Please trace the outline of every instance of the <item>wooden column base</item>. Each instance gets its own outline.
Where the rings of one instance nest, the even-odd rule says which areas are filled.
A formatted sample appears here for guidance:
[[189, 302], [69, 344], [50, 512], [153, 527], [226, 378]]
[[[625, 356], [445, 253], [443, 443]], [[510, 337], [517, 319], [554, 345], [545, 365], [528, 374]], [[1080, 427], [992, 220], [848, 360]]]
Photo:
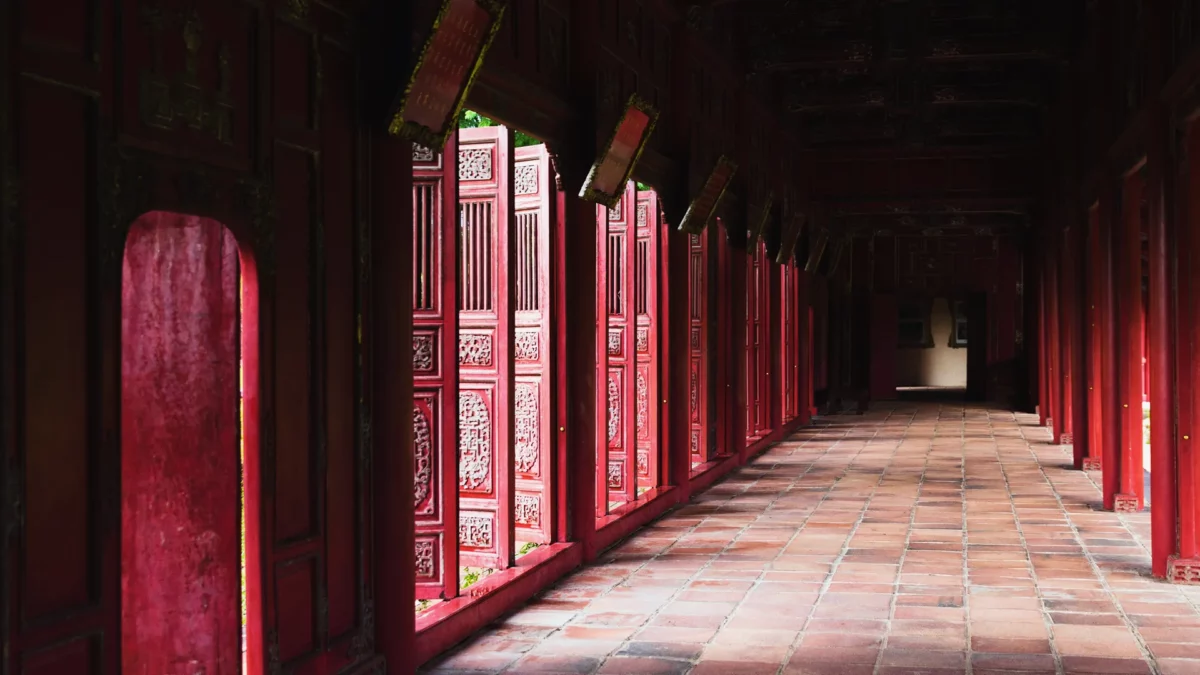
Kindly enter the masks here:
[[1170, 582], [1179, 584], [1200, 585], [1200, 558], [1190, 558], [1186, 559], [1172, 558], [1168, 564], [1167, 578]]
[[1083, 459], [1082, 470], [1087, 471], [1102, 471], [1102, 461], [1100, 458], [1088, 457]]
[[1136, 495], [1122, 494], [1117, 494], [1114, 499], [1114, 512], [1121, 513], [1134, 513], [1139, 511], [1138, 499]]

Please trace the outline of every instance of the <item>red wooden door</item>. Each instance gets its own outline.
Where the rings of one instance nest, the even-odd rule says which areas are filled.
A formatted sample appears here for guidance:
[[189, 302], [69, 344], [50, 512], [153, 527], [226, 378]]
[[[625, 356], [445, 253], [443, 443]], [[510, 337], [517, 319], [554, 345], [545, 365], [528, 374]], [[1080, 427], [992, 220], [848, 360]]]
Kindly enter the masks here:
[[796, 334], [796, 296], [794, 267], [788, 263], [781, 266], [780, 276], [781, 280], [781, 357], [780, 361], [782, 397], [783, 401], [782, 414], [784, 422], [789, 422], [797, 416], [796, 407], [797, 384], [796, 379], [796, 356], [795, 351], [797, 343]]
[[414, 390], [413, 421], [416, 599], [453, 598], [458, 592], [457, 419], [453, 403], [458, 399], [457, 316], [456, 308], [457, 286], [457, 142], [453, 133], [441, 153], [414, 144], [413, 148], [413, 368]]
[[603, 489], [598, 493], [597, 504], [599, 514], [607, 513], [609, 506], [633, 501], [636, 497], [636, 428], [630, 423], [636, 414], [636, 404], [633, 395], [633, 370], [636, 365], [632, 332], [636, 323], [633, 304], [635, 271], [630, 263], [635, 257], [636, 232], [631, 222], [635, 217], [636, 190], [630, 182], [616, 206], [610, 209], [598, 209], [598, 216], [606, 226], [599, 228], [600, 286], [604, 291], [607, 320], [604, 325], [605, 363], [604, 371], [605, 421], [605, 455], [598, 458], [598, 466], [605, 469]]
[[708, 312], [708, 234], [702, 233], [698, 235], [689, 235], [689, 289], [688, 293], [689, 315], [689, 409], [690, 458], [691, 465], [695, 467], [708, 461], [710, 444], [709, 439], [708, 379], [709, 372], [707, 355], [709, 339]]
[[765, 244], [760, 240], [747, 262], [747, 282], [746, 373], [744, 381], [746, 389], [746, 437], [752, 442], [762, 437], [769, 426], [769, 346], [766, 341], [766, 331], [769, 324], [768, 305], [769, 292], [766, 283], [768, 272], [765, 254]]
[[658, 329], [659, 215], [659, 201], [655, 191], [639, 191], [636, 195], [635, 309], [636, 315], [635, 349], [636, 357], [635, 387], [636, 407], [636, 485], [638, 495], [657, 486], [659, 479], [659, 453], [661, 446], [659, 434], [659, 333]]
[[459, 190], [458, 364], [459, 368], [458, 420], [459, 554], [462, 565], [504, 569], [512, 563], [513, 523], [512, 401], [513, 389], [512, 353], [514, 316], [510, 278], [513, 228], [511, 132], [505, 126], [460, 130], [457, 163]]
[[514, 511], [514, 523], [517, 540], [546, 544], [551, 541], [552, 506], [551, 479], [552, 472], [550, 415], [551, 399], [549, 352], [550, 225], [553, 220], [554, 186], [546, 145], [517, 148], [513, 181], [516, 218], [514, 265], [512, 277], [515, 286], [514, 391], [514, 465], [516, 489]]

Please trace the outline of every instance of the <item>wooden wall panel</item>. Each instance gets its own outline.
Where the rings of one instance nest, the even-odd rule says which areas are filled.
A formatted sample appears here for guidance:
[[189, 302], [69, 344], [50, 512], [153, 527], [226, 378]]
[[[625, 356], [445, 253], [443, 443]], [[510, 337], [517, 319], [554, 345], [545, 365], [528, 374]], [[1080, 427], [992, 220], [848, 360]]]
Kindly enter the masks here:
[[325, 380], [323, 390], [326, 415], [326, 495], [324, 531], [326, 536], [326, 582], [328, 589], [328, 634], [333, 639], [353, 630], [357, 621], [357, 595], [360, 583], [358, 552], [361, 538], [357, 473], [356, 420], [359, 397], [355, 387], [356, 349], [355, 282], [357, 278], [355, 251], [355, 201], [356, 149], [352, 109], [345, 102], [354, 100], [354, 64], [351, 55], [326, 43], [322, 50], [323, 75], [321, 176], [324, 198], [322, 204], [324, 243]]
[[277, 145], [274, 166], [277, 192], [281, 197], [277, 206], [279, 223], [276, 239], [276, 255], [290, 263], [279, 268], [276, 289], [276, 308], [277, 333], [276, 374], [275, 522], [274, 541], [281, 543], [316, 535], [316, 503], [313, 492], [314, 472], [314, 423], [312, 334], [314, 326], [310, 304], [313, 290], [311, 269], [312, 243], [311, 206], [315, 184], [315, 158], [312, 154], [289, 146]]
[[20, 215], [24, 228], [23, 336], [24, 364], [21, 388], [25, 458], [24, 515], [21, 622], [31, 622], [68, 611], [79, 611], [99, 600], [93, 572], [100, 561], [93, 543], [99, 496], [93, 488], [99, 450], [95, 424], [95, 389], [89, 386], [96, 364], [91, 346], [100, 338], [88, 319], [91, 302], [87, 241], [97, 233], [93, 213], [84, 197], [93, 193], [96, 122], [94, 99], [64, 87], [24, 77], [19, 82], [19, 161], [23, 193]]

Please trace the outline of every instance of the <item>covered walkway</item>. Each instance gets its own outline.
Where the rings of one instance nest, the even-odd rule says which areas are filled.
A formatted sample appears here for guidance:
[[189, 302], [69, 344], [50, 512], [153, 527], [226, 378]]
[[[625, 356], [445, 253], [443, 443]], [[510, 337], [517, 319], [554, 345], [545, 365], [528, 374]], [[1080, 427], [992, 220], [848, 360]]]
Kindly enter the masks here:
[[977, 406], [881, 403], [865, 416], [830, 416], [763, 454], [750, 465], [657, 522], [430, 667], [426, 672], [687, 673], [889, 674], [910, 673], [1200, 673], [1200, 588], [1159, 583], [1151, 578], [1147, 513], [1120, 514], [1101, 510], [1099, 473], [1074, 471], [1069, 447], [1051, 445], [1051, 432], [1034, 417]]

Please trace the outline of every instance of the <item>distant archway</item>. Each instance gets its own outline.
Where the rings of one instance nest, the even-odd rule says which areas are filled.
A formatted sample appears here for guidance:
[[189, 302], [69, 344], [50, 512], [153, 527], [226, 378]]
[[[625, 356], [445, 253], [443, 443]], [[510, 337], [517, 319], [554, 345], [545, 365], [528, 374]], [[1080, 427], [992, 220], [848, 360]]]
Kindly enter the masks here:
[[240, 253], [233, 235], [219, 222], [201, 217], [158, 211], [144, 214], [132, 225], [126, 241], [122, 268], [121, 463], [122, 672], [131, 675], [258, 672], [261, 663], [260, 640], [258, 538], [257, 513], [257, 290], [251, 258]]

